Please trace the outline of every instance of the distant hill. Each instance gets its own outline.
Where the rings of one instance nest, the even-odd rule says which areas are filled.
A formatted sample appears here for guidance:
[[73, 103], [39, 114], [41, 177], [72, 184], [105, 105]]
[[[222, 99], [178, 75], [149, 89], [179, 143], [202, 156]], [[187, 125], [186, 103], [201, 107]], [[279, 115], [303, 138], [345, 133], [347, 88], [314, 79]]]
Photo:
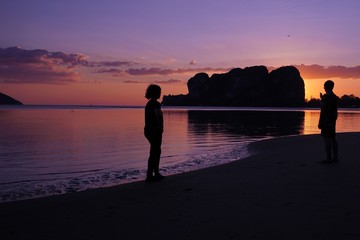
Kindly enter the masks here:
[[168, 95], [163, 97], [163, 105], [172, 106], [228, 106], [287, 107], [296, 107], [303, 106], [305, 102], [305, 85], [298, 69], [292, 66], [285, 66], [274, 70], [269, 73], [265, 66], [253, 66], [242, 69], [240, 68], [235, 68], [226, 73], [220, 74], [214, 74], [210, 77], [205, 73], [199, 73], [190, 79], [187, 84], [189, 92], [187, 95]]
[[21, 102], [11, 97], [0, 92], [0, 105], [24, 105]]

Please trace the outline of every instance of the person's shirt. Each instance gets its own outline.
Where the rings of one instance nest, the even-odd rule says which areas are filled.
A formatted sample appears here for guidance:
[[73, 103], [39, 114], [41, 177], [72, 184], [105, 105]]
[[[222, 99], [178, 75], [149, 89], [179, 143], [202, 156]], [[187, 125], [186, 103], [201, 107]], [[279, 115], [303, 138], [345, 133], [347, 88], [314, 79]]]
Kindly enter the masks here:
[[150, 99], [147, 103], [145, 109], [145, 130], [153, 132], [158, 132], [162, 133], [163, 131], [163, 115], [161, 109], [161, 104], [157, 101], [153, 99]]
[[322, 104], [320, 115], [319, 124], [319, 128], [321, 128], [329, 126], [334, 126], [336, 123], [337, 118], [338, 114], [337, 111], [337, 107], [338, 97], [332, 92], [324, 94], [321, 100]]

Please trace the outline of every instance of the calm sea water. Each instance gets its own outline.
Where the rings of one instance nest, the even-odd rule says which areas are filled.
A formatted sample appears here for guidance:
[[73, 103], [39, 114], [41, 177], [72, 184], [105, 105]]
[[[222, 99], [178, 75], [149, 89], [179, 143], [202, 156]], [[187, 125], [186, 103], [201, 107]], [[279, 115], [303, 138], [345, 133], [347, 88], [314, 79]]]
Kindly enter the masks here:
[[[71, 192], [141, 180], [145, 178], [149, 145], [143, 135], [144, 117], [143, 108], [74, 107], [64, 106], [51, 107], [47, 106], [31, 106], [9, 107], [1, 106], [0, 111], [0, 202], [18, 200]], [[161, 170], [166, 175], [179, 173], [230, 162], [248, 156], [247, 145], [251, 142], [266, 138], [289, 135], [318, 134], [317, 124], [319, 116], [319, 110], [262, 109], [230, 108], [163, 108], [165, 126], [162, 151]], [[337, 132], [360, 132], [360, 110], [340, 110], [337, 126]]]

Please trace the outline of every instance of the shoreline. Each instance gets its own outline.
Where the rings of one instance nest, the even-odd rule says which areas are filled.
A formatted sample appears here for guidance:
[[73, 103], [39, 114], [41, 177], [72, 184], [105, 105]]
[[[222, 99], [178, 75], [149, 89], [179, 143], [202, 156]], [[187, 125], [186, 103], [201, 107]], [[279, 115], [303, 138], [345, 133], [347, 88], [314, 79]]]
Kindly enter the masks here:
[[143, 181], [110, 187], [42, 198], [0, 203], [0, 223], [3, 229], [0, 234], [0, 239], [103, 239], [107, 237], [114, 237], [124, 239], [138, 239], [142, 238], [173, 239], [360, 239], [360, 204], [360, 175], [357, 171], [360, 167], [358, 147], [360, 140], [360, 133], [339, 133], [337, 137], [339, 144], [340, 163], [327, 165], [317, 163], [324, 157], [324, 146], [320, 135], [306, 135], [274, 138], [251, 143], [249, 147], [254, 154], [244, 159], [212, 167], [170, 176], [161, 182], [147, 184]]
[[[33, 184], [22, 187], [21, 191], [11, 191], [0, 193], [0, 204], [3, 203], [14, 202], [42, 198], [87, 191], [127, 184], [131, 183], [144, 181], [146, 177], [146, 169], [125, 169], [121, 171], [116, 171], [112, 170], [113, 175], [109, 174], [110, 171], [106, 172], [101, 172], [97, 175], [91, 175], [80, 177], [73, 177], [66, 180], [55, 180], [44, 182], [38, 181], [37, 185]], [[220, 155], [224, 158], [220, 158], [214, 159], [212, 156], [209, 162], [209, 156], [195, 159], [196, 160], [189, 160], [166, 165], [160, 165], [162, 174], [166, 176], [171, 176], [216, 166], [243, 159], [249, 156], [247, 149], [249, 144], [254, 141], [260, 141], [258, 140], [247, 140], [242, 143], [237, 143], [237, 159], [228, 159], [230, 156]], [[107, 182], [101, 182], [93, 185], [89, 184], [87, 185], [75, 184], [78, 182], [90, 182], [91, 178], [102, 179], [102, 176], [107, 176], [110, 175], [110, 180]], [[228, 148], [232, 151], [236, 148]], [[72, 187], [71, 182], [75, 182]], [[215, 155], [219, 152], [215, 152]]]

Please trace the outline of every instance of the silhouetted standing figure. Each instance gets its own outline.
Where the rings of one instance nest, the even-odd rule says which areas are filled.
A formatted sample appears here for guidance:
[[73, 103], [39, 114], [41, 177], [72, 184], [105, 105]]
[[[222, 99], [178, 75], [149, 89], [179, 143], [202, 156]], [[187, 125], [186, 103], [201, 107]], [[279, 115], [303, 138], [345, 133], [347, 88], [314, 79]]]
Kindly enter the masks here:
[[148, 160], [148, 165], [146, 182], [158, 181], [164, 178], [159, 172], [159, 166], [160, 160], [162, 139], [163, 129], [163, 115], [161, 109], [161, 104], [157, 101], [161, 95], [161, 90], [160, 86], [154, 84], [150, 84], [147, 89], [145, 96], [149, 100], [146, 105], [145, 110], [145, 123], [144, 134], [150, 144], [150, 152]]
[[322, 104], [318, 126], [321, 130], [321, 134], [323, 137], [325, 143], [326, 159], [319, 163], [331, 163], [339, 161], [338, 156], [338, 144], [335, 137], [336, 133], [336, 122], [338, 113], [337, 112], [337, 107], [338, 97], [333, 93], [334, 81], [329, 80], [324, 83], [324, 89], [326, 93], [324, 95], [320, 92], [320, 96]]

